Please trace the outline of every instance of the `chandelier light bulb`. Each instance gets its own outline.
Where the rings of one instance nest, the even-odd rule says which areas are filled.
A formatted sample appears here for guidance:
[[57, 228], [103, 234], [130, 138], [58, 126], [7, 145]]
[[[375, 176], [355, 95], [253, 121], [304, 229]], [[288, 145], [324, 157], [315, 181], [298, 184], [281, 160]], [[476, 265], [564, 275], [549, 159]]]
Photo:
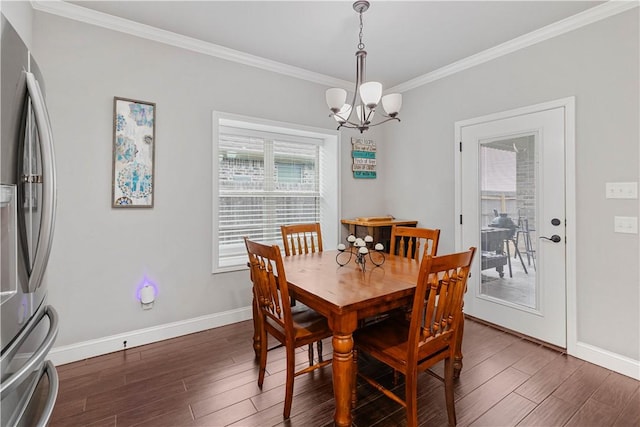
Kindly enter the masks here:
[[356, 111], [358, 119], [365, 124], [369, 122], [373, 119], [375, 112], [370, 109], [366, 107], [365, 108], [365, 115], [363, 118], [362, 113], [362, 106], [358, 105], [357, 107], [356, 105]]
[[352, 107], [351, 105], [345, 103], [339, 111], [333, 115], [334, 119], [338, 122], [341, 123], [345, 123], [348, 119], [351, 113]]
[[331, 88], [326, 91], [326, 101], [329, 108], [334, 114], [338, 113], [343, 107], [345, 103], [347, 94], [346, 90], [339, 88]]
[[379, 104], [382, 93], [382, 84], [374, 81], [370, 81], [360, 85], [359, 90], [360, 96], [364, 104], [370, 109], [373, 109]]
[[392, 93], [394, 94], [389, 94], [382, 97], [382, 104], [385, 111], [390, 117], [395, 117], [399, 112], [402, 105], [402, 95], [398, 93]]

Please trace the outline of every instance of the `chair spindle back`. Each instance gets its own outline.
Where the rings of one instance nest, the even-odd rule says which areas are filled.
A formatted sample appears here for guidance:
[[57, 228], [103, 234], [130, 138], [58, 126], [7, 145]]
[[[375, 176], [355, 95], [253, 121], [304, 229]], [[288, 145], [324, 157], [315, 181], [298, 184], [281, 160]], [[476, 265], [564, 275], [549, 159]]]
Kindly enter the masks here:
[[408, 360], [420, 363], [421, 355], [430, 353], [436, 348], [441, 346], [442, 341], [456, 342], [458, 327], [462, 314], [462, 304], [471, 265], [476, 248], [472, 247], [468, 251], [464, 252], [433, 257], [427, 254], [423, 256], [413, 306], [409, 336], [409, 351]]
[[292, 324], [290, 302], [288, 288], [280, 250], [277, 245], [268, 246], [252, 241], [244, 237], [248, 255], [254, 294], [258, 308], [264, 317], [278, 324], [287, 331], [292, 331]]
[[319, 223], [311, 223], [307, 224], [281, 225], [281, 232], [286, 256], [314, 253], [323, 251], [321, 228]]
[[428, 254], [432, 256], [436, 256], [438, 246], [440, 230], [414, 227], [398, 226], [393, 226], [391, 233], [390, 252], [391, 254], [413, 259], [420, 261], [423, 255]]

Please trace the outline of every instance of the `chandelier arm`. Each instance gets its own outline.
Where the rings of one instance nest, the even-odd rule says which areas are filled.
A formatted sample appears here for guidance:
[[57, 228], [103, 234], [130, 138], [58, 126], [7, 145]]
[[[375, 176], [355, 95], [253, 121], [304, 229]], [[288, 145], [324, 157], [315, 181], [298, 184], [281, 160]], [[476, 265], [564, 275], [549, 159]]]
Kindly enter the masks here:
[[357, 95], [358, 84], [356, 81], [356, 86], [355, 88], [354, 95], [351, 102], [351, 108], [348, 116], [345, 121], [354, 124], [350, 120], [355, 110], [355, 105], [358, 94]]
[[398, 121], [398, 122], [402, 121], [397, 117], [388, 117], [387, 119], [374, 124], [369, 124], [368, 126], [370, 127], [377, 126], [384, 123], [394, 120]]

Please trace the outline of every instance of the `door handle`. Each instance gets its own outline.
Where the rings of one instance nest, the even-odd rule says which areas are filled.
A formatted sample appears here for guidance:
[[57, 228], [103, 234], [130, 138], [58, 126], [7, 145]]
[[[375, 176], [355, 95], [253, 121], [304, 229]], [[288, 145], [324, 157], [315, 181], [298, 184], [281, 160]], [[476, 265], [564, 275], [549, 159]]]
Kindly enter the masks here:
[[550, 237], [540, 236], [540, 239], [544, 239], [557, 243], [561, 242], [562, 238], [558, 235], [553, 235]]
[[34, 292], [41, 284], [48, 261], [53, 239], [53, 230], [55, 221], [56, 201], [56, 180], [52, 130], [45, 102], [39, 84], [32, 73], [24, 72], [26, 76], [27, 88], [33, 109], [40, 142], [40, 149], [42, 153], [42, 173], [44, 177], [40, 176], [36, 179], [43, 183], [42, 196], [42, 220], [32, 268], [29, 278], [28, 287], [29, 292]]
[[2, 357], [2, 365], [5, 366], [21, 346], [29, 337], [30, 333], [35, 329], [38, 324], [45, 316], [49, 317], [50, 323], [49, 330], [46, 336], [28, 360], [15, 372], [6, 378], [3, 378], [0, 387], [0, 395], [3, 398], [17, 387], [27, 377], [35, 370], [37, 369], [44, 360], [53, 345], [58, 333], [58, 317], [57, 313], [52, 306], [46, 305], [39, 314], [34, 317], [11, 345]]

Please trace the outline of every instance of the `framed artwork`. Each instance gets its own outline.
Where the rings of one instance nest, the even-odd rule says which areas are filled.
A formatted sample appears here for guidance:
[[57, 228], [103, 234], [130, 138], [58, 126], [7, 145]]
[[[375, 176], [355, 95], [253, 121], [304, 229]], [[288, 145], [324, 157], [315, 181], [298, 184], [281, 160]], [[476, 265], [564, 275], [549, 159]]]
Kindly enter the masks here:
[[112, 186], [112, 208], [152, 208], [154, 203], [154, 162], [155, 140], [155, 103], [146, 102], [123, 98], [114, 97], [113, 163]]

